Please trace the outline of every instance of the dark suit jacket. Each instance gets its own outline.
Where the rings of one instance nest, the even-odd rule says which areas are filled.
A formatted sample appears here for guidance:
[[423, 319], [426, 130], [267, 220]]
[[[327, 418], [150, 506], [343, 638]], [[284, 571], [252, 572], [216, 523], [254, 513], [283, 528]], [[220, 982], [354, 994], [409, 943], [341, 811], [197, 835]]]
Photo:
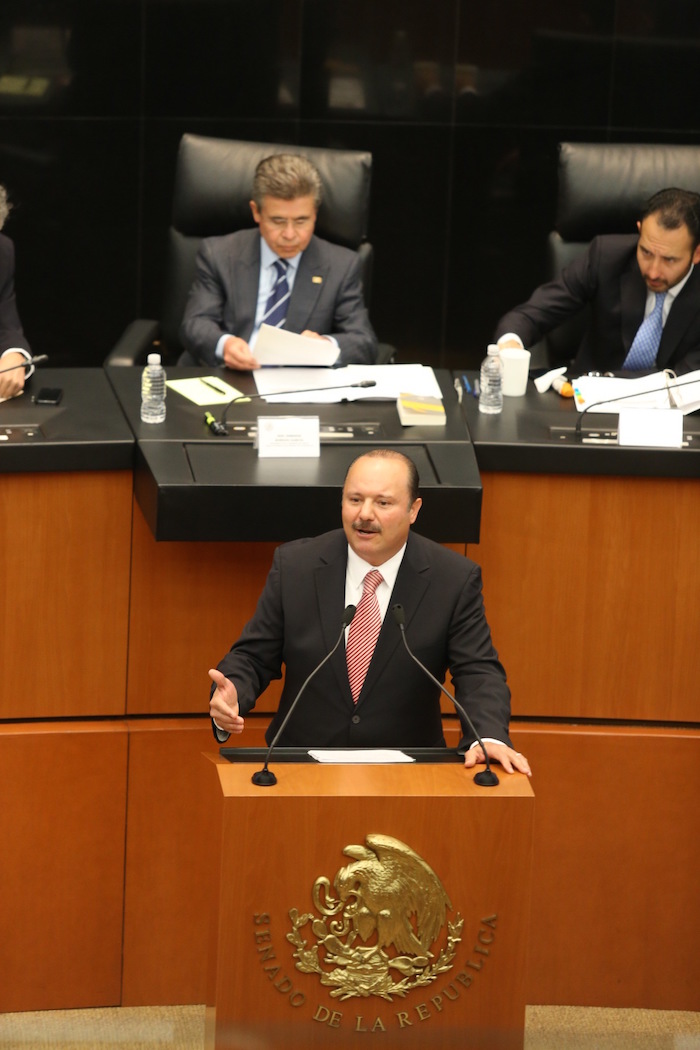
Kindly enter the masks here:
[[0, 234], [0, 353], [12, 348], [20, 348], [30, 352], [29, 344], [23, 332], [16, 305], [14, 286], [14, 247], [12, 242], [5, 234]]
[[[423, 537], [411, 533], [379, 638], [357, 706], [351, 698], [344, 643], [306, 688], [279, 742], [291, 746], [368, 747], [444, 746], [439, 691], [408, 656], [390, 608], [396, 601], [404, 605], [407, 643], [440, 682], [449, 667], [458, 697], [480, 733], [509, 743], [510, 695], [504, 672], [492, 644], [482, 600], [480, 569], [475, 563]], [[270, 681], [281, 676], [283, 662], [286, 667], [285, 683], [278, 711], [268, 731], [269, 743], [305, 680], [336, 642], [342, 626], [348, 541], [340, 529], [313, 539], [296, 541], [277, 548], [269, 575], [254, 616], [218, 667], [237, 687], [241, 714], [247, 714]], [[465, 747], [473, 743], [473, 735], [463, 726]]]
[[[586, 251], [566, 267], [558, 279], [538, 288], [529, 300], [504, 316], [497, 325], [496, 338], [510, 331], [518, 333], [525, 346], [533, 345], [548, 332], [588, 304], [590, 308], [590, 321], [574, 361], [574, 368], [580, 372], [596, 369], [602, 371], [619, 371], [644, 316], [647, 290], [636, 260], [637, 235], [606, 235], [596, 237]], [[671, 308], [665, 324], [656, 363], [658, 369], [669, 367], [680, 373], [700, 368], [700, 266], [696, 266]]]
[[[197, 256], [197, 276], [190, 292], [181, 329], [182, 342], [192, 356], [203, 363], [217, 365], [215, 350], [220, 337], [226, 333], [248, 340], [254, 327], [259, 281], [260, 259], [260, 233], [255, 229], [203, 240]], [[350, 250], [330, 243], [314, 236], [303, 253], [295, 280], [284, 329], [299, 333], [307, 329], [326, 335], [333, 335], [341, 349], [339, 364], [374, 363], [377, 355], [377, 342], [364, 304], [359, 256]]]

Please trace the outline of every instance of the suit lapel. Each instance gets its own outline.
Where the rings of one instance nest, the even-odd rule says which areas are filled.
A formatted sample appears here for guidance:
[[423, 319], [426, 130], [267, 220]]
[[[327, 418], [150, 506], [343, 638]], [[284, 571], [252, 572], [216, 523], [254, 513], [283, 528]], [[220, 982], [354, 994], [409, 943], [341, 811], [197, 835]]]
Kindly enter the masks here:
[[[347, 561], [347, 541], [342, 531], [334, 538], [329, 551], [321, 556], [321, 563], [314, 571], [318, 613], [321, 621], [321, 627], [326, 651], [330, 651], [337, 640], [341, 625], [345, 604], [345, 584]], [[345, 646], [341, 643], [330, 662], [334, 672], [341, 695], [349, 705], [353, 706], [352, 696], [350, 691], [345, 654]]]
[[662, 332], [662, 336], [657, 357], [657, 366], [662, 369], [670, 359], [678, 346], [686, 331], [697, 315], [697, 304], [700, 293], [700, 269], [696, 266], [685, 285], [672, 305]]
[[284, 327], [291, 331], [301, 332], [309, 327], [309, 319], [314, 311], [324, 283], [328, 277], [329, 265], [323, 258], [316, 238], [312, 238], [310, 244], [302, 254], [290, 299], [289, 307]]
[[249, 231], [250, 235], [240, 252], [233, 257], [230, 273], [230, 292], [234, 310], [235, 334], [248, 342], [254, 326], [260, 277], [260, 236], [257, 230]]

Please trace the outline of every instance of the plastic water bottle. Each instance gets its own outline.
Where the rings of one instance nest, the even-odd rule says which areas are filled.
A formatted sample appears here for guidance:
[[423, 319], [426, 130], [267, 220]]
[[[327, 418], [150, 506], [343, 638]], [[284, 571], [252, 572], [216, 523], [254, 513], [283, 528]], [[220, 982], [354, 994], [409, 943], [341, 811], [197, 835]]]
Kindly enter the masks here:
[[490, 414], [497, 414], [501, 413], [503, 405], [502, 378], [502, 365], [498, 345], [490, 344], [487, 351], [487, 356], [482, 363], [480, 373], [479, 412]]
[[162, 423], [166, 417], [166, 374], [161, 362], [160, 354], [150, 353], [147, 359], [147, 366], [143, 369], [141, 391], [142, 395], [140, 417], [144, 423]]

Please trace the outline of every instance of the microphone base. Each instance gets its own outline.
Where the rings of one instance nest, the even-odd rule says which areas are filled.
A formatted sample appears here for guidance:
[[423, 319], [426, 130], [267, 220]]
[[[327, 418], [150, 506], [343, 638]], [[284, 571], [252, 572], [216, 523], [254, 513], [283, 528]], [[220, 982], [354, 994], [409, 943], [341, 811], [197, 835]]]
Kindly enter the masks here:
[[485, 787], [491, 787], [499, 785], [499, 778], [491, 769], [478, 772], [473, 779], [477, 785]]
[[270, 772], [267, 768], [265, 768], [253, 774], [250, 781], [257, 786], [273, 786], [277, 783], [277, 779], [274, 773]]

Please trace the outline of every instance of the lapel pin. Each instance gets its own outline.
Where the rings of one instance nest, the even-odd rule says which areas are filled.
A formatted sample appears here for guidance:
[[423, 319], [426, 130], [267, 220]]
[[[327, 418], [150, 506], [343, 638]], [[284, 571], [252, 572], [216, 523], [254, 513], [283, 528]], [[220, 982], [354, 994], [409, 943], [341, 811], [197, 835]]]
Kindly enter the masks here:
[[320, 276], [315, 275], [313, 276], [312, 277], [312, 283], [317, 284], [322, 284], [324, 279]]

